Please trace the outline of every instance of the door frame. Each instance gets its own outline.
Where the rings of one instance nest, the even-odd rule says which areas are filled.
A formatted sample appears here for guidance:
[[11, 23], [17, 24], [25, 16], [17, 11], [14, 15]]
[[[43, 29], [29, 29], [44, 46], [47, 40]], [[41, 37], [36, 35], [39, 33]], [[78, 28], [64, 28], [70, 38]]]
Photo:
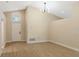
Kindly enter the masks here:
[[26, 17], [26, 9], [22, 9], [24, 10], [20, 10], [10, 11], [4, 12], [6, 19], [4, 23], [5, 29], [5, 34], [6, 42], [13, 42], [9, 40], [12, 40], [12, 26], [10, 18], [10, 14], [14, 12], [21, 12], [23, 16], [21, 17], [23, 18], [21, 22], [21, 33], [22, 31], [21, 35], [21, 39], [22, 39], [27, 42], [27, 33], [26, 26], [27, 28]]

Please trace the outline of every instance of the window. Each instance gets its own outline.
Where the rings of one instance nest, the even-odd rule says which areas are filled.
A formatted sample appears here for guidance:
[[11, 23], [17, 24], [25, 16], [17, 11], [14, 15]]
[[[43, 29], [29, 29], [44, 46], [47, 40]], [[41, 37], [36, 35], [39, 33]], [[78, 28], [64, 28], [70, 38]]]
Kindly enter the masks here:
[[19, 17], [20, 18], [19, 16], [12, 16], [12, 22], [17, 23], [21, 22], [20, 21]]

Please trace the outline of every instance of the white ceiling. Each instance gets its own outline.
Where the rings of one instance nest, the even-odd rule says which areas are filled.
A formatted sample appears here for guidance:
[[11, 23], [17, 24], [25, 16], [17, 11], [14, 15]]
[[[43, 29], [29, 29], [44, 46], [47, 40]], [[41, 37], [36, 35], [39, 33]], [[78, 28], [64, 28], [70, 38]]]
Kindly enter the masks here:
[[[66, 18], [72, 16], [72, 11], [70, 10], [73, 10], [75, 6], [79, 7], [79, 2], [77, 1], [48, 1], [46, 2], [47, 4], [47, 10], [48, 12], [56, 15], [61, 17]], [[39, 8], [41, 10], [43, 10], [43, 3], [45, 2], [41, 1], [36, 2], [38, 1], [9, 1], [8, 3], [4, 1], [2, 2], [1, 0], [0, 5], [0, 10], [3, 11], [9, 11], [16, 10], [23, 9], [28, 6], [31, 6]]]

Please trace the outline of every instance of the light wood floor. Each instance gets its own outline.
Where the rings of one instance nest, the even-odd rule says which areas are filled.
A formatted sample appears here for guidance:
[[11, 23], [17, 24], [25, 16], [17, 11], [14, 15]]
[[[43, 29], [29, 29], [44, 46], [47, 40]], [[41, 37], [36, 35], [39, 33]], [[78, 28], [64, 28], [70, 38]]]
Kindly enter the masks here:
[[65, 56], [70, 57], [74, 57], [79, 56], [79, 52], [74, 51], [69, 49], [56, 44], [50, 43], [41, 43], [31, 44], [27, 44], [24, 42], [16, 42], [14, 43], [10, 43], [6, 44], [5, 49], [4, 48], [3, 52], [1, 56], [10, 57], [24, 57], [22, 56], [27, 57], [31, 57], [29, 56], [34, 57], [50, 57], [48, 56], [55, 57], [67, 57]]

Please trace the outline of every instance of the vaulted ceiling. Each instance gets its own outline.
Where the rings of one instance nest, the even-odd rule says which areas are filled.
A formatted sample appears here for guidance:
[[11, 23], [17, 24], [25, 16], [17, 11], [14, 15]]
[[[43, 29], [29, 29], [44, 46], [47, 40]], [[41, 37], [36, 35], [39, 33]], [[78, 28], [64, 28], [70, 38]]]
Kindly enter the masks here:
[[[79, 2], [77, 1], [48, 1], [46, 2], [47, 4], [46, 3], [47, 12], [48, 12], [52, 14], [56, 14], [55, 15], [63, 18], [67, 18], [73, 16], [73, 15], [76, 11], [77, 14], [76, 9], [78, 12], [79, 8], [78, 10], [79, 6]], [[28, 6], [32, 6], [37, 8], [41, 10], [42, 12], [43, 8], [43, 3], [45, 2], [41, 1], [7, 1], [9, 2], [5, 1], [1, 1], [0, 4], [0, 10], [4, 12], [5, 11], [10, 11], [22, 9], [26, 8]]]

